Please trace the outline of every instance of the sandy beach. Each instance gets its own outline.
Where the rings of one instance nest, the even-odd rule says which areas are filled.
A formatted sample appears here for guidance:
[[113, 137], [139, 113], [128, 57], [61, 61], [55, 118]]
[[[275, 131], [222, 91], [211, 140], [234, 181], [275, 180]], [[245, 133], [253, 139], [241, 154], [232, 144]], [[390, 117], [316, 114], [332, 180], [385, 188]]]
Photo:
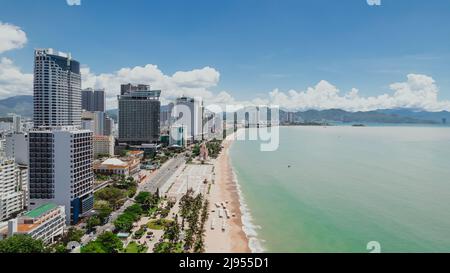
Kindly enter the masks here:
[[[233, 136], [229, 136], [223, 143], [224, 148], [221, 154], [215, 162], [215, 183], [212, 185], [209, 196], [210, 206], [210, 216], [207, 223], [206, 229], [206, 253], [250, 253], [249, 242], [247, 237], [243, 230], [243, 224], [241, 218], [240, 199], [236, 183], [234, 178], [229, 156], [229, 148], [233, 140]], [[218, 209], [215, 204], [221, 204], [223, 201], [230, 214], [235, 216], [228, 219], [225, 214], [220, 219]], [[226, 228], [224, 232], [222, 229], [222, 225], [224, 218], [226, 222]], [[210, 228], [214, 222], [214, 229]]]

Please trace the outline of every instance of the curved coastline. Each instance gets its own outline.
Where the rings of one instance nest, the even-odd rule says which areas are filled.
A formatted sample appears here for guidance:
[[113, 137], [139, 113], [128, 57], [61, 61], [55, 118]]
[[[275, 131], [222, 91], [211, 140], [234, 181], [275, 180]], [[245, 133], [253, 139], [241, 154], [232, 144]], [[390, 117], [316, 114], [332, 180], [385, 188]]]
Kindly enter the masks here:
[[242, 192], [241, 187], [238, 181], [237, 176], [233, 168], [233, 180], [235, 181], [239, 197], [240, 208], [241, 214], [242, 229], [246, 236], [248, 241], [248, 246], [252, 253], [262, 253], [265, 251], [262, 245], [262, 241], [258, 238], [258, 234], [257, 230], [262, 228], [254, 224], [253, 225], [253, 220], [250, 209], [249, 209]]
[[[240, 197], [238, 186], [235, 180], [229, 156], [229, 148], [234, 138], [232, 136], [223, 141], [223, 145], [224, 149], [214, 163], [214, 182], [210, 188], [209, 197], [212, 212], [210, 215], [208, 225], [210, 225], [206, 232], [205, 244], [207, 253], [251, 253], [249, 246], [249, 240], [245, 232], [243, 227]], [[226, 205], [227, 210], [232, 213], [233, 217], [226, 219], [219, 211], [223, 209], [217, 209], [218, 204]]]
[[[230, 152], [231, 147], [237, 138], [238, 130], [237, 134], [233, 134], [227, 137], [223, 143], [223, 149], [219, 156], [214, 162], [214, 169], [213, 173], [214, 181], [208, 193], [212, 213], [210, 215], [206, 232], [205, 244], [207, 253], [259, 253], [264, 252], [261, 242], [258, 237], [257, 230], [261, 228], [253, 224], [253, 220], [240, 185], [232, 163]], [[217, 210], [218, 206], [226, 203], [227, 209], [234, 215], [224, 222], [224, 218], [221, 217]], [[219, 228], [224, 224], [225, 229]]]
[[245, 200], [238, 177], [236, 173], [235, 168], [232, 162], [232, 158], [230, 154], [230, 151], [235, 141], [235, 133], [229, 137], [228, 141], [230, 142], [227, 148], [226, 154], [228, 155], [228, 159], [230, 168], [233, 175], [232, 180], [236, 187], [239, 200], [242, 226], [242, 230], [245, 234], [248, 241], [248, 246], [252, 253], [262, 253], [265, 251], [262, 245], [262, 241], [258, 238], [258, 234], [257, 230], [262, 228], [254, 224], [251, 212]]

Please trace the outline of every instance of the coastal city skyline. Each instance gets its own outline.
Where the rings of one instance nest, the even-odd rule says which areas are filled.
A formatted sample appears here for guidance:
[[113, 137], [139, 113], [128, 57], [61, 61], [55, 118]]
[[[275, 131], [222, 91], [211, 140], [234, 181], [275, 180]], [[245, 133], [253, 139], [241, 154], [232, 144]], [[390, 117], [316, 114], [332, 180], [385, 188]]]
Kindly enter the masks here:
[[[155, 261], [170, 268], [205, 271], [243, 269], [269, 272], [276, 263], [271, 253], [446, 253], [450, 251], [450, 156], [450, 55], [449, 2], [439, 1], [432, 5], [416, 0], [402, 2], [389, 0], [313, 1], [178, 1], [109, 1], [108, 8], [101, 8], [105, 1], [97, 0], [10, 1], [0, 0], [0, 255], [37, 253], [75, 257], [80, 254], [174, 254], [182, 255], [146, 255], [152, 265], [154, 257], [167, 257], [170, 262]], [[18, 2], [30, 5], [18, 13]], [[195, 257], [198, 253], [223, 255]]]
[[[153, 89], [147, 84], [121, 84], [120, 89], [118, 114], [115, 122], [105, 111], [105, 90], [82, 89], [81, 66], [75, 55], [47, 48], [34, 51], [33, 119], [10, 113], [1, 123], [3, 128], [0, 155], [2, 164], [0, 184], [2, 189], [0, 203], [0, 252], [31, 252], [100, 253], [105, 252], [164, 253], [232, 251], [233, 246], [217, 242], [218, 236], [228, 240], [227, 244], [233, 243], [229, 239], [237, 234], [241, 237], [238, 251], [250, 252], [241, 224], [237, 192], [225, 191], [224, 185], [236, 186], [228, 178], [227, 183], [218, 188], [213, 185], [216, 178], [215, 164], [228, 164], [228, 159], [222, 151], [240, 128], [272, 127], [271, 123], [259, 117], [261, 109], [241, 115], [236, 112], [230, 120], [205, 108], [201, 98], [180, 97], [166, 107], [161, 106], [160, 98], [162, 91]], [[184, 233], [185, 221], [178, 222], [178, 213], [185, 219], [187, 213], [201, 213], [201, 218], [187, 218], [189, 227], [194, 233]], [[217, 229], [214, 219], [208, 220], [210, 202], [220, 209]], [[104, 236], [112, 236], [118, 247], [110, 251], [101, 246]], [[186, 198], [199, 203], [200, 207], [186, 211]], [[217, 166], [220, 173], [217, 179], [225, 179], [223, 172], [231, 171], [229, 165]], [[220, 199], [223, 194], [233, 194], [233, 201]], [[174, 239], [164, 242], [170, 232], [176, 232]], [[146, 222], [137, 230], [133, 230], [140, 222]], [[155, 237], [157, 229], [165, 232]], [[14, 240], [24, 241], [15, 246]], [[26, 250], [34, 244], [34, 250]], [[206, 229], [207, 220], [211, 230]], [[77, 233], [77, 238], [70, 237]], [[197, 174], [193, 179], [191, 173]], [[6, 250], [9, 243], [13, 244]]]
[[[405, 5], [397, 1], [386, 1], [378, 6], [355, 0], [342, 3], [324, 1], [297, 3], [286, 1], [282, 4], [273, 4], [271, 1], [255, 6], [249, 24], [242, 15], [252, 7], [251, 2], [244, 4], [231, 1], [218, 13], [216, 4], [194, 3], [175, 6], [190, 10], [184, 15], [193, 28], [187, 27], [184, 34], [164, 17], [170, 6], [154, 2], [154, 9], [162, 11], [152, 15], [146, 31], [142, 29], [146, 24], [128, 20], [113, 21], [115, 17], [139, 17], [117, 3], [108, 4], [109, 12], [99, 16], [85, 17], [103, 4], [89, 0], [79, 6], [69, 6], [63, 1], [56, 1], [52, 7], [68, 20], [63, 24], [51, 24], [44, 18], [45, 29], [30, 23], [34, 15], [24, 13], [20, 16], [14, 12], [15, 2], [5, 1], [2, 6], [5, 13], [1, 25], [3, 44], [1, 48], [2, 66], [0, 73], [15, 72], [4, 78], [0, 87], [0, 98], [23, 94], [31, 94], [32, 66], [29, 60], [34, 48], [50, 47], [79, 56], [84, 88], [105, 89], [107, 109], [116, 109], [118, 88], [123, 82], [144, 83], [165, 91], [161, 100], [164, 105], [182, 95], [203, 97], [206, 103], [235, 104], [274, 104], [289, 110], [325, 109], [336, 108], [351, 111], [362, 111], [397, 108], [410, 108], [431, 111], [450, 110], [449, 83], [444, 73], [448, 57], [448, 29], [430, 27], [446, 24], [446, 17], [438, 16], [449, 4], [440, 0], [434, 5], [428, 5], [423, 1], [410, 1]], [[215, 16], [214, 24], [208, 27], [202, 24], [196, 12], [198, 5], [210, 10]], [[88, 38], [93, 35], [111, 45], [106, 51], [93, 45], [80, 44], [76, 38]], [[100, 36], [95, 21], [102, 22], [122, 34], [119, 42], [115, 41], [114, 31], [103, 31]], [[312, 24], [307, 21], [318, 10], [333, 19]], [[247, 28], [237, 28], [223, 21], [234, 12], [236, 23], [241, 22]], [[74, 30], [69, 39], [60, 39], [50, 34], [68, 30]], [[419, 42], [413, 34], [413, 30], [420, 32], [434, 43]], [[46, 13], [45, 4], [37, 5], [30, 3], [31, 9], [40, 14]], [[180, 44], [184, 45], [168, 51], [157, 44]], [[146, 35], [134, 35], [123, 31], [130, 27]], [[81, 34], [75, 30], [89, 22], [90, 26]], [[424, 18], [422, 26], [413, 19], [416, 14]], [[137, 4], [144, 10], [150, 5], [144, 1]], [[252, 44], [239, 37], [252, 37]], [[344, 35], [343, 39], [333, 39], [337, 33]], [[288, 17], [283, 20], [274, 20], [282, 14]], [[242, 41], [235, 45], [230, 43], [231, 39]], [[146, 42], [156, 35], [156, 42]], [[352, 17], [346, 16], [346, 12], [354, 12]], [[140, 42], [125, 43], [132, 39]], [[263, 29], [255, 28], [258, 22]], [[350, 32], [358, 35], [344, 36]], [[173, 58], [181, 53], [183, 57]], [[262, 42], [265, 37], [273, 37]], [[428, 28], [432, 31], [421, 32]]]

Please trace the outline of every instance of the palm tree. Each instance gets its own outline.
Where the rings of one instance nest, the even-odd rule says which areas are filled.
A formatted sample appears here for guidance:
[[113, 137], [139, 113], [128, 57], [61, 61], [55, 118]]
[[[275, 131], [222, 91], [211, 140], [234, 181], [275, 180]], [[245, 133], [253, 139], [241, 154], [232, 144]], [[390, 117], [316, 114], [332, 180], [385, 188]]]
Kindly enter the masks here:
[[196, 242], [194, 248], [194, 252], [197, 253], [203, 253], [205, 251], [204, 246], [205, 248], [203, 237], [200, 237]]

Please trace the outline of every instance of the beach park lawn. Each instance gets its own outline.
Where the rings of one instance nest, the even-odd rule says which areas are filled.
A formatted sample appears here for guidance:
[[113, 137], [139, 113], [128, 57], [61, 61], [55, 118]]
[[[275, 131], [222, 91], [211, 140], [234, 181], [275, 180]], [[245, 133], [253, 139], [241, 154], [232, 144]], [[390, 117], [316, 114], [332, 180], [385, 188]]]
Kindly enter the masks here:
[[173, 244], [169, 242], [163, 242], [155, 245], [154, 253], [183, 253], [183, 245], [181, 242], [176, 244]]
[[146, 253], [147, 251], [147, 247], [140, 245], [139, 244], [135, 242], [130, 242], [124, 251], [124, 253]]
[[156, 220], [152, 220], [147, 223], [147, 227], [150, 229], [155, 230], [161, 230], [165, 229], [163, 228], [174, 221], [172, 220], [162, 219], [158, 219]]

